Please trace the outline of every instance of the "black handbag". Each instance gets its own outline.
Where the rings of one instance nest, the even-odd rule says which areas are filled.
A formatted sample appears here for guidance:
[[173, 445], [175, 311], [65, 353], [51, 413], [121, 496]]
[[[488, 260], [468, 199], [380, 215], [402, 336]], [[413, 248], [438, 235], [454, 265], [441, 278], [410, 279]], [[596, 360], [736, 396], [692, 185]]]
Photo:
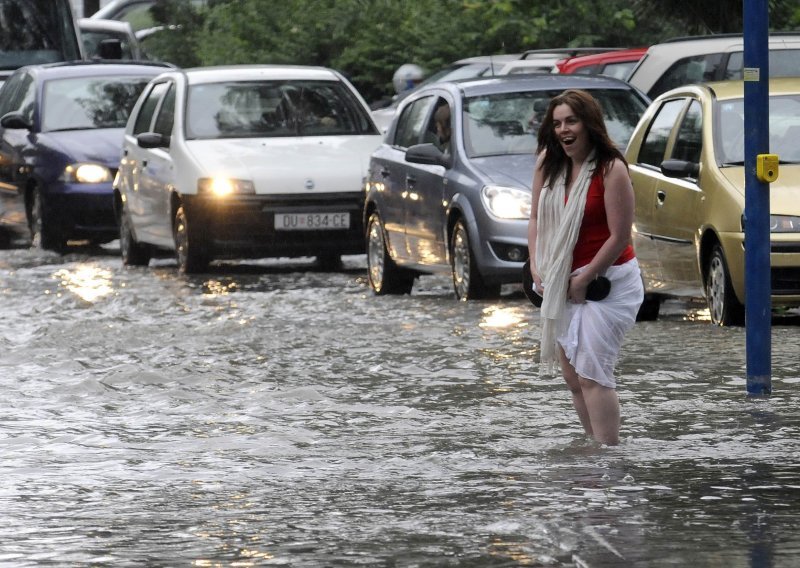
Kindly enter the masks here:
[[[610, 280], [604, 276], [598, 276], [591, 281], [587, 288], [586, 299], [590, 301], [600, 301], [604, 299], [609, 295], [611, 287]], [[537, 307], [541, 307], [543, 299], [542, 295], [538, 293], [534, 290], [534, 284], [530, 269], [530, 258], [523, 265], [523, 271], [522, 278], [523, 290], [526, 296], [533, 305]]]

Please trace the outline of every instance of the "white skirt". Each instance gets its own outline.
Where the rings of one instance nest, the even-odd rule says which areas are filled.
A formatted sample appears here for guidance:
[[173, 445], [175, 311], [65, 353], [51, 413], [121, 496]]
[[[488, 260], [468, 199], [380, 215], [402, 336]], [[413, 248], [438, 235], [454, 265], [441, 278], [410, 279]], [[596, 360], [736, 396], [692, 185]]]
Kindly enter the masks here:
[[[610, 267], [605, 274], [611, 282], [610, 294], [601, 301], [588, 301], [582, 304], [567, 303], [562, 320], [559, 325], [558, 343], [562, 346], [568, 359], [580, 377], [593, 380], [606, 387], [615, 388], [616, 382], [613, 373], [625, 334], [634, 326], [637, 314], [644, 297], [644, 291], [638, 263], [635, 258], [623, 264]], [[585, 267], [576, 269], [573, 274], [581, 272]]]

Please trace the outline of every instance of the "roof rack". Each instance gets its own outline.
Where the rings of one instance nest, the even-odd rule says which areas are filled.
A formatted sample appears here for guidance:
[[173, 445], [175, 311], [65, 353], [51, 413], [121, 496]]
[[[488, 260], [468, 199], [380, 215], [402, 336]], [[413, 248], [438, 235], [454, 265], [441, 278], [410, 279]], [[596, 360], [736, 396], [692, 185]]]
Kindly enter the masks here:
[[[711, 34], [675, 37], [664, 40], [658, 43], [667, 43], [687, 41], [706, 40], [711, 40], [721, 38], [743, 38], [743, 33], [722, 33], [720, 34]], [[776, 31], [768, 33], [770, 37], [783, 36], [796, 36], [800, 35], [800, 32], [794, 31]]]
[[620, 47], [576, 47], [572, 48], [562, 48], [542, 49], [526, 50], [522, 55], [520, 59], [534, 59], [540, 57], [551, 57], [556, 56], [569, 57], [581, 54], [589, 54], [600, 53], [624, 49]]

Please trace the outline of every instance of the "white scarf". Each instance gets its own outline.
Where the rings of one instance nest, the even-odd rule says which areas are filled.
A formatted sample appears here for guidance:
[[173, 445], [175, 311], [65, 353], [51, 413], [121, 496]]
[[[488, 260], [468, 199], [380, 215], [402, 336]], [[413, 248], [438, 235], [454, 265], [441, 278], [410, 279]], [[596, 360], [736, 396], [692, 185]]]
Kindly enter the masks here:
[[552, 187], [543, 187], [540, 193], [537, 218], [536, 266], [545, 288], [540, 314], [542, 323], [540, 353], [541, 370], [543, 374], [554, 374], [558, 365], [557, 348], [558, 325], [566, 306], [568, 285], [573, 259], [573, 252], [580, 229], [585, 208], [586, 198], [596, 164], [593, 150], [582, 164], [565, 205], [566, 185], [566, 170], [558, 174]]

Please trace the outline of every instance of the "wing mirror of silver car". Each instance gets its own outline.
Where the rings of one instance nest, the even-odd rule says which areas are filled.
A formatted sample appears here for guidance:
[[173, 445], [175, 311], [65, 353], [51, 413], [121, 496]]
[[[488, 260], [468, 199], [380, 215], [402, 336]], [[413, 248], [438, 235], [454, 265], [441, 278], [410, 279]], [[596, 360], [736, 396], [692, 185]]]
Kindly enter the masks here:
[[169, 147], [170, 142], [170, 138], [159, 133], [151, 132], [144, 132], [136, 136], [137, 144], [141, 147], [147, 149], [165, 147]]
[[663, 175], [672, 178], [698, 178], [700, 167], [699, 163], [673, 159], [662, 161], [660, 168]]
[[448, 168], [452, 167], [452, 157], [448, 154], [443, 153], [437, 146], [431, 143], [425, 143], [411, 146], [407, 149], [405, 156], [407, 162], [431, 165], [439, 165]]

